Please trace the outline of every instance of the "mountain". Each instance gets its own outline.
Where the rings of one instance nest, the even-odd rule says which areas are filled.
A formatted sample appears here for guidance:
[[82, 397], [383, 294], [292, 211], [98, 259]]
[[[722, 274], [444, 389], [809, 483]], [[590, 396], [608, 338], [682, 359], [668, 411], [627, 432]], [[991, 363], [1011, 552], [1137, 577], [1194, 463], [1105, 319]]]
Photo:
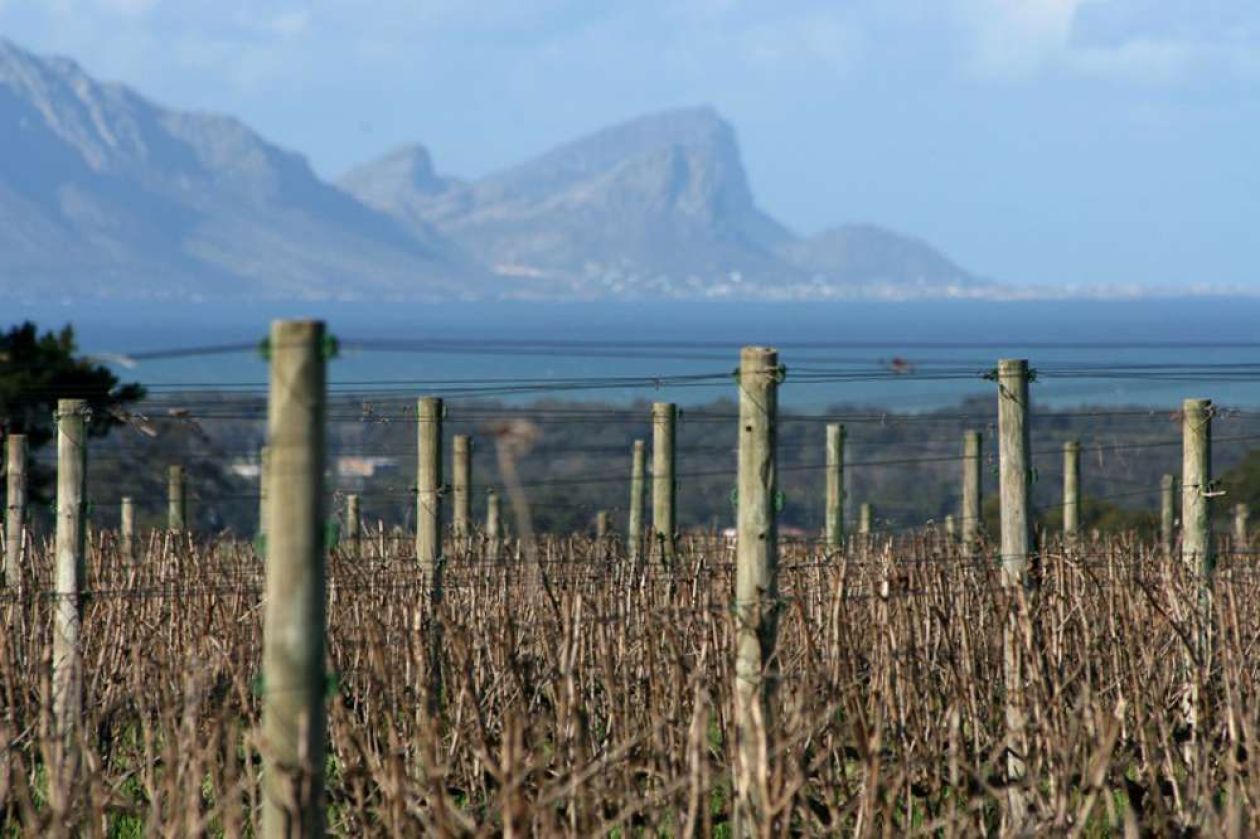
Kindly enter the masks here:
[[978, 279], [921, 241], [869, 225], [848, 225], [801, 240], [757, 207], [747, 180], [733, 129], [710, 108], [689, 108], [652, 114], [599, 131], [496, 174], [470, 182], [441, 176], [423, 146], [409, 146], [348, 172], [337, 183], [361, 201], [419, 230], [435, 227], [500, 274], [528, 278], [557, 293], [581, 296], [655, 294], [686, 296], [745, 296], [776, 298], [974, 294], [993, 285]]
[[347, 173], [338, 183], [361, 200], [409, 224], [431, 224], [500, 273], [556, 282], [573, 294], [650, 292], [704, 294], [745, 284], [784, 285], [804, 276], [777, 256], [776, 249], [791, 241], [791, 233], [757, 207], [747, 181], [732, 128], [709, 108], [694, 108], [650, 115], [591, 134], [519, 165], [470, 183], [440, 178], [433, 171], [427, 153], [412, 146]]
[[897, 290], [908, 292], [916, 290], [958, 293], [994, 285], [964, 270], [925, 242], [875, 226], [854, 224], [832, 228], [809, 237], [781, 245], [780, 253], [788, 262], [826, 284], [855, 288]]
[[493, 280], [440, 234], [416, 222], [404, 226], [316, 178], [302, 157], [271, 145], [233, 118], [165, 110], [121, 85], [96, 82], [68, 59], [37, 57], [0, 38], [0, 240], [0, 287], [10, 294], [31, 294], [53, 289], [64, 295], [139, 297], [317, 297], [376, 294], [438, 297], [485, 290]]
[[606, 128], [487, 177], [465, 180], [440, 174], [426, 148], [413, 144], [349, 172], [334, 185], [319, 179], [300, 155], [272, 145], [232, 117], [167, 110], [122, 85], [97, 82], [68, 59], [35, 56], [0, 38], [0, 291], [11, 298], [61, 296], [155, 299], [396, 299], [666, 297], [748, 297], [765, 299], [972, 294], [991, 288], [919, 241], [868, 226], [848, 226], [800, 240], [758, 207], [748, 182], [733, 127], [708, 107], [667, 110]]

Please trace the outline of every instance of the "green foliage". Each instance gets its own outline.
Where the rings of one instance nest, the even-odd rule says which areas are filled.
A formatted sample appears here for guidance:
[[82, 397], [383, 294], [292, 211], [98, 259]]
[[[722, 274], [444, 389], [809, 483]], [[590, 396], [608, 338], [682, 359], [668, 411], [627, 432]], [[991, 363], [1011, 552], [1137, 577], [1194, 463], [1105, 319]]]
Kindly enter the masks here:
[[[1157, 511], [1128, 509], [1104, 500], [1097, 500], [1086, 496], [1081, 500], [1080, 509], [1081, 530], [1085, 535], [1095, 530], [1103, 534], [1116, 534], [1135, 530], [1148, 537], [1152, 537], [1158, 531], [1159, 517]], [[1063, 525], [1063, 513], [1061, 504], [1048, 509], [1038, 520], [1038, 525], [1049, 533], [1061, 533]]]
[[0, 336], [0, 421], [6, 434], [26, 434], [29, 449], [35, 450], [50, 442], [55, 432], [54, 412], [59, 399], [85, 399], [90, 409], [89, 433], [100, 438], [120, 422], [116, 412], [119, 408], [143, 398], [146, 390], [139, 384], [120, 384], [119, 379], [106, 367], [79, 355], [72, 327], [67, 325], [61, 331], [40, 334], [35, 324], [26, 322]]
[[1253, 511], [1260, 510], [1260, 449], [1251, 449], [1238, 464], [1224, 474], [1220, 484], [1227, 494], [1222, 498], [1216, 500], [1225, 502], [1215, 504], [1215, 512], [1220, 516], [1228, 515], [1229, 508], [1238, 503], [1247, 503]]

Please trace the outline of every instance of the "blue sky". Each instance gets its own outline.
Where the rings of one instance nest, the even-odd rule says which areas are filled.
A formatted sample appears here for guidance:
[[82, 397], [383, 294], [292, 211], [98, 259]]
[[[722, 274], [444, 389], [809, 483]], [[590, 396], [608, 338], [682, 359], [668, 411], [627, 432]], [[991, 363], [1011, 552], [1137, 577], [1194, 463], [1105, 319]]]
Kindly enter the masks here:
[[752, 3], [733, 0], [530, 0], [0, 0], [0, 33], [33, 50], [70, 55], [96, 76], [123, 81], [169, 105], [235, 114], [276, 142], [307, 154], [318, 171], [330, 176], [403, 142], [424, 142], [444, 172], [471, 177], [505, 166], [578, 134], [652, 109], [711, 103], [737, 127], [754, 191], [765, 208], [801, 234], [848, 221], [869, 221], [925, 237], [971, 269], [1002, 280], [1057, 285], [1260, 286], [1260, 3], [1248, 0], [786, 0]]

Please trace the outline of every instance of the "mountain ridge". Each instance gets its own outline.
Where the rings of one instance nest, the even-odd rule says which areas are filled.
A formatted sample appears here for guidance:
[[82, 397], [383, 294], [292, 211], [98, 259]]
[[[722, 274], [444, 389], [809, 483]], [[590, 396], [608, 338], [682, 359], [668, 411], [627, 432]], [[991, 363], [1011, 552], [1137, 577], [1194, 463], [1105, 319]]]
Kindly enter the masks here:
[[922, 242], [871, 227], [851, 226], [842, 246], [825, 237], [797, 237], [758, 205], [749, 184], [734, 128], [709, 106], [661, 111], [602, 128], [484, 177], [464, 180], [441, 173], [424, 145], [409, 144], [353, 169], [333, 183], [318, 178], [302, 155], [267, 141], [235, 117], [165, 108], [123, 84], [96, 81], [69, 58], [36, 56], [0, 37], [0, 222], [0, 288], [12, 296], [46, 294], [131, 298], [466, 299], [649, 297], [786, 299], [975, 293], [979, 281]]

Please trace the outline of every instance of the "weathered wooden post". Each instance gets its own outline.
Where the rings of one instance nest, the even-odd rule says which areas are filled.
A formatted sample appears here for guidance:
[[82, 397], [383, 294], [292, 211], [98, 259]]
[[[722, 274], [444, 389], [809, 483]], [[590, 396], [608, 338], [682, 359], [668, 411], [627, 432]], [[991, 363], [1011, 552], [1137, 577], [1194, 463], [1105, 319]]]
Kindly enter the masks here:
[[183, 532], [187, 526], [186, 487], [185, 471], [183, 465], [169, 465], [168, 470], [168, 529], [174, 532]]
[[345, 516], [346, 520], [346, 531], [345, 535], [347, 547], [350, 556], [358, 557], [360, 553], [361, 535], [361, 512], [360, 498], [358, 494], [351, 493], [346, 496]]
[[1080, 443], [1074, 439], [1064, 442], [1063, 451], [1064, 462], [1063, 487], [1063, 534], [1066, 546], [1074, 546], [1078, 543], [1080, 528]]
[[1249, 508], [1248, 504], [1241, 502], [1234, 505], [1234, 547], [1235, 553], [1246, 554], [1249, 548], [1249, 531], [1248, 527], [1249, 517]]
[[438, 397], [423, 397], [418, 404], [418, 438], [416, 544], [417, 558], [431, 592], [440, 587], [441, 563], [441, 450], [443, 402]]
[[471, 534], [471, 463], [472, 441], [467, 435], [455, 435], [452, 439], [452, 535], [460, 540]]
[[326, 419], [325, 324], [315, 321], [275, 321], [271, 327], [268, 431], [271, 483], [267, 515], [262, 676], [262, 749], [264, 768], [261, 835], [267, 839], [324, 834], [323, 781], [325, 745], [325, 652], [326, 606], [324, 478]]
[[55, 596], [52, 661], [53, 718], [60, 753], [56, 766], [56, 777], [49, 782], [55, 809], [62, 809], [75, 788], [79, 759], [74, 740], [74, 729], [81, 717], [83, 680], [80, 644], [81, 592], [86, 580], [86, 468], [88, 404], [82, 399], [63, 399], [58, 401], [56, 418], [57, 432], [57, 478]]
[[443, 598], [442, 581], [444, 558], [442, 552], [441, 509], [442, 476], [441, 472], [442, 424], [444, 409], [442, 399], [435, 397], [423, 397], [418, 406], [417, 526], [416, 543], [418, 559], [427, 589], [426, 658], [428, 670], [426, 704], [430, 714], [437, 714], [443, 684], [439, 660], [441, 627], [437, 614]]
[[607, 510], [599, 510], [596, 514], [595, 531], [596, 529], [596, 539], [602, 544], [608, 536], [609, 514]]
[[487, 495], [485, 534], [492, 545], [496, 545], [500, 537], [501, 525], [501, 506], [499, 497], [495, 489], [489, 489]]
[[1029, 493], [1031, 480], [1028, 383], [1027, 361], [1006, 359], [999, 362], [998, 372], [999, 404], [999, 464], [1002, 579], [1005, 586], [1022, 586], [1025, 582], [1031, 539], [1031, 521], [1029, 515]]
[[128, 562], [135, 562], [137, 558], [136, 551], [135, 528], [135, 518], [134, 499], [128, 495], [121, 499], [120, 512], [120, 526], [121, 552], [124, 559]]
[[662, 564], [668, 569], [673, 569], [675, 554], [676, 521], [675, 516], [676, 486], [674, 473], [675, 463], [675, 430], [677, 411], [673, 403], [658, 402], [653, 404], [653, 472], [652, 477], [653, 499], [653, 526], [654, 538], [659, 548]]
[[948, 540], [953, 543], [957, 536], [956, 522], [954, 514], [947, 514], [944, 518], [945, 533]]
[[13, 434], [6, 441], [7, 502], [5, 524], [6, 529], [4, 578], [6, 586], [11, 589], [16, 589], [20, 582], [25, 529], [25, 511], [27, 496], [27, 443], [25, 435]]
[[1175, 537], [1175, 529], [1176, 511], [1175, 504], [1176, 478], [1171, 474], [1164, 474], [1161, 479], [1161, 510], [1160, 541], [1165, 557], [1169, 558], [1173, 557], [1173, 549]]
[[871, 503], [867, 502], [862, 502], [859, 507], [859, 514], [858, 533], [865, 536], [872, 534], [873, 520], [873, 507]]
[[1210, 399], [1184, 399], [1182, 416], [1183, 432], [1182, 513], [1182, 559], [1189, 567], [1198, 571], [1206, 584], [1214, 569], [1215, 560], [1210, 537], [1211, 447], [1211, 427], [1212, 405]]
[[634, 440], [632, 456], [631, 484], [627, 531], [627, 542], [629, 559], [636, 567], [644, 561], [643, 540], [645, 526], [644, 522], [645, 502], [645, 479], [646, 467], [645, 444], [644, 440]]
[[1026, 584], [1031, 538], [1029, 499], [1031, 482], [1028, 375], [1027, 360], [1005, 359], [999, 361], [997, 374], [998, 390], [1001, 582], [1014, 600], [1004, 623], [1003, 650], [1006, 734], [1008, 743], [1007, 760], [1009, 816], [1013, 830], [1020, 831], [1027, 816], [1027, 803], [1021, 786], [1025, 773], [1024, 753], [1026, 749], [1023, 672], [1020, 648], [1021, 626], [1025, 617], [1023, 591]]
[[826, 468], [825, 489], [826, 497], [825, 520], [825, 543], [828, 548], [835, 549], [841, 546], [844, 538], [844, 528], [843, 513], [844, 495], [843, 486], [845, 429], [843, 425], [833, 423], [826, 425]]
[[738, 455], [736, 579], [735, 608], [736, 645], [735, 718], [736, 730], [734, 835], [741, 837], [768, 834], [769, 803], [763, 797], [770, 768], [771, 697], [777, 677], [775, 648], [779, 608], [777, 577], [778, 563], [776, 511], [777, 479], [777, 390], [781, 372], [775, 349], [746, 346], [741, 352], [739, 375], [739, 415], [740, 429]]
[[962, 470], [962, 502], [960, 511], [961, 523], [961, 541], [966, 555], [971, 555], [978, 547], [982, 524], [982, 433], [975, 430], [964, 431]]

